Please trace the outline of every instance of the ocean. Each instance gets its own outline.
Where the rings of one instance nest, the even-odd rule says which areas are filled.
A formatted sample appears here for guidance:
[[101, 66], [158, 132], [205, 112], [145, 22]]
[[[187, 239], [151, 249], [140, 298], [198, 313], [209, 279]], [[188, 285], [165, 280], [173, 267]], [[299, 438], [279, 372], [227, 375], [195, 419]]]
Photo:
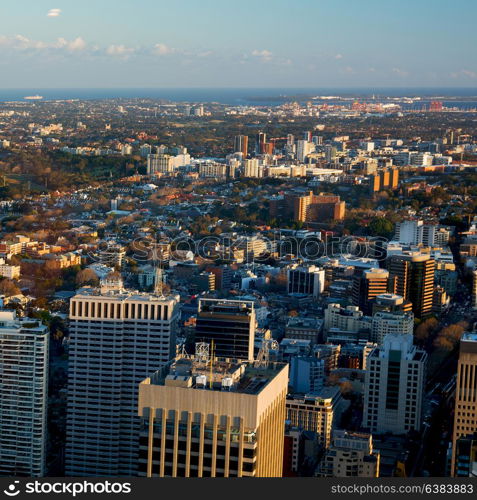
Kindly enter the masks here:
[[40, 88], [0, 89], [0, 101], [23, 101], [25, 96], [31, 96], [38, 95], [43, 96], [43, 100], [74, 100], [131, 99], [159, 99], [177, 102], [216, 102], [228, 105], [275, 105], [287, 101], [304, 101], [316, 96], [338, 96], [342, 98], [358, 98], [362, 100], [368, 100], [374, 97], [377, 101], [389, 97], [422, 97], [421, 103], [433, 100], [442, 100], [445, 105], [461, 107], [477, 103], [477, 88], [338, 88], [333, 88], [76, 88], [44, 89]]

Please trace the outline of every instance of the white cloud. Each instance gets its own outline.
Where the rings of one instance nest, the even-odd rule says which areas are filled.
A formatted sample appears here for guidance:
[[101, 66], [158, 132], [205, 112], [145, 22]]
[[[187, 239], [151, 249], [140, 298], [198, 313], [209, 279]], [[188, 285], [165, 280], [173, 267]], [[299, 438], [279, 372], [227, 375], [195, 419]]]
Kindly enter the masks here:
[[343, 57], [343, 55], [339, 53], [335, 55], [334, 58], [338, 60], [342, 59]]
[[251, 54], [252, 56], [260, 58], [263, 61], [270, 61], [272, 58], [272, 52], [266, 49], [260, 50], [256, 49], [254, 50], [253, 50]]
[[40, 50], [57, 50], [78, 51], [86, 49], [86, 43], [82, 37], [78, 37], [72, 40], [68, 40], [61, 37], [52, 42], [45, 42], [43, 41], [30, 39], [22, 35], [17, 34], [13, 36], [0, 36], [0, 46], [19, 51]]
[[61, 12], [61, 9], [55, 8], [54, 9], [50, 9], [48, 13], [47, 14], [48, 17], [56, 17], [60, 16]]
[[473, 79], [477, 78], [477, 73], [474, 71], [469, 70], [467, 69], [463, 69], [457, 74], [457, 78], [459, 76], [464, 76]]
[[176, 49], [170, 47], [163, 43], [158, 43], [154, 45], [153, 51], [155, 55], [167, 55], [176, 52]]
[[70, 51], [81, 51], [85, 49], [86, 47], [86, 43], [82, 37], [78, 37], [73, 40], [69, 41], [63, 38], [59, 38], [57, 41], [57, 48], [64, 48]]
[[127, 57], [133, 53], [134, 53], [134, 49], [129, 47], [127, 47], [124, 45], [114, 45], [114, 44], [107, 47], [106, 52], [108, 55], [122, 57]]
[[395, 74], [399, 76], [404, 77], [408, 76], [410, 74], [406, 71], [395, 67], [394, 69], [393, 67], [391, 71]]

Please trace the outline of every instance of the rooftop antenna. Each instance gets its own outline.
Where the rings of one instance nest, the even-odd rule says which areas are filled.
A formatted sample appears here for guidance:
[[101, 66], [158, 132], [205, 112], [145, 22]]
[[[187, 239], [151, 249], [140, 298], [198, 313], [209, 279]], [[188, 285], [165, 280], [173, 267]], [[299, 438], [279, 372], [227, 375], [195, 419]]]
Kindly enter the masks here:
[[213, 387], [213, 371], [214, 353], [214, 342], [212, 339], [211, 346], [210, 365], [210, 389], [214, 388]]
[[195, 357], [199, 363], [203, 363], [205, 365], [208, 363], [210, 355], [210, 346], [208, 343], [204, 342], [200, 342], [195, 344]]
[[262, 345], [258, 353], [257, 358], [254, 365], [258, 368], [264, 368], [264, 369], [268, 368], [270, 360], [270, 350], [278, 350], [279, 345], [277, 341], [273, 339], [262, 339]]

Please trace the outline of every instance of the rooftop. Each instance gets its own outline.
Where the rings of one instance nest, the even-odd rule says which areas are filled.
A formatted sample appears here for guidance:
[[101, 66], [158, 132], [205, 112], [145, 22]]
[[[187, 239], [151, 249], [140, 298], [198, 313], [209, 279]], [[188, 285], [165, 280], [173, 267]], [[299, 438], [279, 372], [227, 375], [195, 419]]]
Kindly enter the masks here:
[[223, 391], [247, 394], [258, 394], [286, 365], [282, 363], [272, 362], [265, 366], [241, 360], [227, 358], [180, 355], [152, 375], [149, 380], [151, 385], [155, 385], [212, 391]]

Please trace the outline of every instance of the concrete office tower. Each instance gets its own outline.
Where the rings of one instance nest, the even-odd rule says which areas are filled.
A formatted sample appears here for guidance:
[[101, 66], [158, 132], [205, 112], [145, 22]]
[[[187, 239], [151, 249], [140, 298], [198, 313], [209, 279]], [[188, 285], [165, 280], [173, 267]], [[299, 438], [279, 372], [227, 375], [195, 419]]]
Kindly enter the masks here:
[[342, 413], [349, 404], [343, 400], [340, 390], [336, 387], [326, 386], [313, 394], [299, 395], [288, 395], [286, 402], [286, 418], [292, 426], [308, 431], [316, 433], [319, 444], [325, 448], [329, 447], [331, 440], [331, 435], [334, 422], [339, 420]]
[[243, 155], [243, 159], [245, 159], [248, 155], [248, 136], [244, 135], [238, 135], [234, 137], [234, 152], [241, 152]]
[[380, 461], [380, 452], [373, 450], [373, 444], [372, 435], [364, 433], [352, 432], [341, 430], [333, 431], [333, 438], [331, 447], [325, 453], [318, 467], [316, 475], [319, 477], [379, 477]]
[[365, 315], [370, 315], [372, 311], [372, 305], [373, 301], [377, 296], [387, 292], [389, 284], [389, 271], [378, 268], [366, 269], [360, 276], [355, 276], [353, 279], [352, 300], [354, 305], [359, 307]]
[[139, 383], [160, 365], [169, 361], [175, 353], [175, 334], [178, 315], [179, 296], [164, 297], [157, 294], [149, 294], [124, 290], [118, 277], [108, 276], [99, 289], [83, 288], [70, 301], [70, 352], [67, 409], [65, 468], [67, 476], [134, 476], [137, 472], [138, 437], [140, 420], [137, 416], [137, 399]]
[[396, 277], [396, 285], [395, 292], [412, 302], [414, 315], [419, 319], [428, 316], [432, 313], [432, 309], [434, 286], [434, 282], [435, 260], [431, 258], [429, 254], [423, 254], [416, 252], [404, 252], [401, 254], [392, 255], [388, 260], [387, 266], [391, 277]]
[[14, 311], [0, 311], [0, 476], [43, 477], [45, 473], [47, 422], [48, 356], [49, 330], [37, 320], [26, 318], [19, 321]]
[[141, 476], [154, 477], [282, 477], [285, 422], [285, 402], [288, 380], [288, 366], [281, 363], [269, 363], [261, 367], [245, 361], [214, 357], [209, 354], [186, 357], [180, 357], [142, 382], [139, 388], [139, 413], [143, 421], [139, 450], [139, 468]]
[[466, 333], [461, 339], [458, 365], [457, 370], [457, 380], [455, 400], [455, 410], [453, 436], [452, 457], [451, 472], [452, 476], [456, 475], [460, 466], [458, 465], [459, 459], [456, 453], [458, 440], [463, 437], [467, 437], [477, 432], [477, 334], [473, 333]]
[[210, 299], [200, 299], [199, 304], [196, 325], [195, 342], [204, 342], [210, 344], [215, 356], [249, 360], [254, 360], [254, 346], [256, 323], [256, 318], [253, 301]]
[[325, 270], [313, 265], [311, 266], [296, 266], [287, 271], [287, 286], [288, 294], [296, 294], [294, 293], [312, 295], [315, 299], [324, 291], [325, 277]]
[[420, 431], [421, 422], [421, 412], [427, 354], [413, 345], [413, 335], [391, 334], [385, 337], [383, 345], [375, 348], [368, 356], [365, 383], [365, 399], [364, 406], [363, 427], [374, 433], [384, 433], [405, 434], [412, 430]]
[[382, 344], [385, 337], [389, 334], [413, 335], [414, 327], [414, 316], [412, 312], [406, 313], [395, 313], [380, 311], [373, 315], [372, 319], [371, 334], [370, 341]]

